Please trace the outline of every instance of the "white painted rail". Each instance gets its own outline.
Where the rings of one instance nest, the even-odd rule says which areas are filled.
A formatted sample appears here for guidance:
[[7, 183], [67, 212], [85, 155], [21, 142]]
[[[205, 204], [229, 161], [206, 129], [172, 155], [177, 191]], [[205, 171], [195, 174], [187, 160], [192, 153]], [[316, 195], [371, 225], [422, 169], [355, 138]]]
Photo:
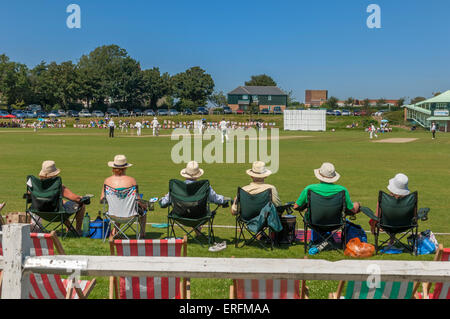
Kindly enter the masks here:
[[67, 275], [77, 271], [79, 275], [94, 276], [131, 276], [140, 277], [151, 276], [197, 278], [260, 279], [334, 280], [353, 280], [364, 281], [376, 273], [381, 281], [450, 282], [450, 262], [416, 261], [360, 260], [344, 260], [333, 262], [324, 260], [308, 259], [223, 258], [185, 257], [136, 257], [102, 256], [78, 256], [74, 255], [29, 257], [30, 237], [30, 225], [12, 224], [3, 227], [3, 243], [4, 257], [0, 257], [0, 269], [4, 270], [2, 290], [2, 298], [28, 298], [29, 281], [27, 277], [30, 273], [54, 274]]

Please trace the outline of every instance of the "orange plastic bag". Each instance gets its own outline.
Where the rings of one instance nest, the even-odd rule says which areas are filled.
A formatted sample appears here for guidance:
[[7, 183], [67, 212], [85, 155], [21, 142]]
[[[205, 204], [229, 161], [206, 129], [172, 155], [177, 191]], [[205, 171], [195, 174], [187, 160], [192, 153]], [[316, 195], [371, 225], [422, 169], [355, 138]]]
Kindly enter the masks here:
[[344, 253], [347, 257], [348, 256], [356, 258], [367, 258], [373, 256], [375, 251], [375, 247], [372, 245], [367, 243], [361, 242], [359, 238], [354, 238], [350, 240], [349, 240], [346, 246]]

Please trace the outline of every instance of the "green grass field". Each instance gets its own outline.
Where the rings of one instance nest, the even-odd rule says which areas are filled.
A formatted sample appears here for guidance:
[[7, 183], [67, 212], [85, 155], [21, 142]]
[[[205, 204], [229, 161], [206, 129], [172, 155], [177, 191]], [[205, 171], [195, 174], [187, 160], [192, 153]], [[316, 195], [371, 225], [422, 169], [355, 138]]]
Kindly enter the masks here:
[[[389, 179], [399, 172], [407, 174], [410, 180], [410, 190], [419, 190], [419, 207], [431, 207], [428, 221], [420, 223], [420, 230], [430, 229], [436, 233], [450, 233], [448, 214], [450, 191], [450, 181], [447, 177], [450, 172], [450, 135], [439, 134], [437, 140], [432, 140], [430, 134], [423, 131], [410, 132], [397, 129], [392, 133], [380, 134], [379, 140], [389, 138], [418, 138], [413, 142], [401, 144], [374, 143], [369, 140], [369, 135], [361, 130], [343, 129], [341, 124], [336, 124], [340, 129], [335, 132], [280, 132], [282, 136], [304, 136], [300, 138], [280, 139], [280, 168], [277, 174], [269, 177], [267, 181], [277, 187], [282, 201], [295, 201], [304, 187], [317, 182], [312, 171], [325, 161], [332, 162], [342, 177], [339, 183], [347, 187], [353, 201], [357, 201], [375, 210], [378, 190], [385, 190]], [[56, 161], [65, 185], [80, 195], [91, 193], [96, 196], [87, 210], [93, 220], [102, 208], [98, 201], [104, 179], [112, 173], [106, 164], [117, 154], [125, 154], [134, 166], [128, 170], [128, 174], [135, 177], [145, 198], [162, 197], [168, 190], [168, 179], [180, 177], [179, 172], [186, 165], [173, 163], [170, 156], [172, 147], [176, 142], [167, 137], [150, 137], [151, 130], [144, 128], [142, 137], [136, 137], [133, 129], [127, 134], [117, 133], [117, 138], [109, 139], [106, 130], [65, 128], [67, 129], [44, 129], [35, 133], [30, 129], [0, 129], [0, 202], [6, 201], [7, 205], [3, 212], [24, 211], [25, 205], [22, 196], [25, 190], [25, 177], [30, 174], [38, 174], [42, 161], [50, 159]], [[234, 229], [219, 227], [215, 229], [217, 241], [227, 240], [228, 248], [220, 253], [212, 253], [193, 242], [188, 243], [188, 256], [222, 257], [303, 258], [303, 245], [297, 245], [264, 251], [256, 246], [235, 249], [233, 243]], [[226, 196], [234, 197], [238, 186], [245, 186], [250, 180], [244, 171], [252, 166], [248, 164], [201, 164], [215, 191]], [[230, 280], [193, 279], [191, 286], [192, 298], [228, 298]], [[68, 238], [62, 242], [67, 254], [109, 255], [109, 246], [98, 240]], [[337, 282], [308, 282], [311, 298], [324, 298], [337, 287]], [[91, 295], [92, 298], [108, 298], [108, 278], [98, 278], [98, 283]], [[235, 222], [228, 209], [220, 209], [214, 224], [233, 226]], [[148, 223], [166, 223], [167, 210], [158, 208], [149, 214]], [[398, 259], [431, 260], [431, 255], [414, 257], [408, 254], [371, 257], [375, 259]], [[332, 251], [309, 257], [334, 261], [346, 258], [342, 252]], [[166, 237], [165, 230], [147, 226], [147, 238], [153, 239]], [[369, 231], [368, 218], [361, 214], [355, 221]], [[436, 238], [446, 246], [450, 246], [450, 236], [441, 235]], [[298, 216], [298, 228], [304, 227]], [[373, 242], [373, 237], [369, 235], [369, 242]], [[170, 134], [168, 130], [160, 134]]]

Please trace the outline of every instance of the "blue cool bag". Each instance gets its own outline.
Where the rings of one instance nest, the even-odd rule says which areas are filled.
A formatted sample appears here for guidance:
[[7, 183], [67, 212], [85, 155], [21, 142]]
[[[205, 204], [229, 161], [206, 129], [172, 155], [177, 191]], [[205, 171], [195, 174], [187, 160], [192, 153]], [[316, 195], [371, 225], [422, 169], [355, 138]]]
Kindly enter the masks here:
[[96, 220], [90, 223], [90, 238], [93, 239], [103, 239], [109, 236], [110, 230], [108, 226], [109, 226], [109, 220], [106, 219], [104, 220], [99, 217], [98, 216]]
[[345, 244], [347, 244], [349, 240], [353, 239], [354, 238], [359, 238], [361, 242], [367, 243], [367, 236], [363, 228], [359, 225], [354, 224], [347, 220], [344, 228], [345, 238]]

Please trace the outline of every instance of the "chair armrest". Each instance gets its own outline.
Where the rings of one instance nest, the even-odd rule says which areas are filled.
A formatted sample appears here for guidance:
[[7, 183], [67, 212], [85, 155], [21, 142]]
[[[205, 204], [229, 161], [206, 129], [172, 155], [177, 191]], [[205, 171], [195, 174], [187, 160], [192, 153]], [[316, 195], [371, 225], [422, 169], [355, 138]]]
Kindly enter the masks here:
[[81, 204], [86, 205], [90, 205], [91, 202], [90, 197], [85, 196], [81, 198], [80, 203]]
[[422, 220], [423, 221], [429, 220], [428, 219], [428, 214], [430, 210], [430, 208], [420, 208], [418, 212], [418, 219]]
[[379, 221], [379, 217], [377, 217], [371, 209], [367, 207], [361, 206], [360, 209], [360, 211], [370, 218], [376, 221]]
[[298, 207], [295, 209], [293, 209], [300, 212], [305, 210], [306, 208], [307, 210], [307, 203], [303, 204], [303, 205]]
[[169, 207], [170, 205], [170, 203], [168, 203], [164, 205], [161, 204], [161, 200], [158, 201], [159, 206], [163, 209]]

